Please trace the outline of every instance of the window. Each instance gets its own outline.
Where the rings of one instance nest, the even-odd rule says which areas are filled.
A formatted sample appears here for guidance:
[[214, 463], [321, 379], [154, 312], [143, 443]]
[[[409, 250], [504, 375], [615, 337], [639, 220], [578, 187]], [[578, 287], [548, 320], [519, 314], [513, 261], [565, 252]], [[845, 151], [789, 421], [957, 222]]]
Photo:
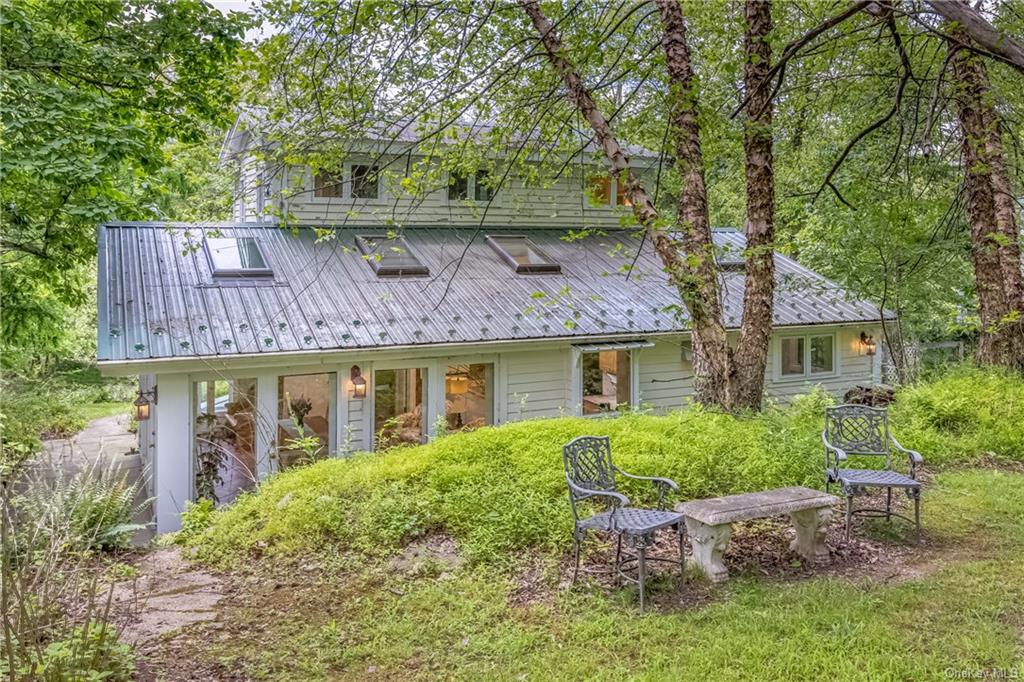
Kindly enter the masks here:
[[461, 175], [453, 171], [449, 176], [448, 196], [449, 200], [456, 201], [466, 200], [469, 195], [469, 180], [467, 176]]
[[790, 378], [832, 374], [835, 370], [835, 338], [833, 334], [814, 334], [810, 335], [783, 337], [779, 343], [779, 375], [783, 378]]
[[424, 276], [429, 275], [429, 270], [410, 249], [402, 237], [391, 237], [383, 235], [376, 235], [364, 236], [356, 236], [356, 244], [376, 274], [381, 277]]
[[834, 371], [834, 353], [833, 348], [834, 344], [832, 335], [826, 336], [812, 336], [810, 339], [810, 370], [812, 374], [825, 373], [830, 373]]
[[255, 378], [225, 380], [209, 377], [192, 383], [192, 395], [194, 407], [193, 446], [194, 491], [196, 499], [209, 499], [216, 504], [231, 503], [241, 492], [253, 489], [257, 482], [256, 431], [258, 422]]
[[353, 164], [351, 167], [351, 198], [374, 199], [379, 198], [379, 169], [375, 166], [360, 164]]
[[627, 193], [624, 183], [617, 181], [615, 182], [616, 190], [616, 204], [619, 206], [632, 206], [632, 202]]
[[557, 273], [561, 271], [560, 264], [552, 260], [527, 237], [519, 235], [492, 235], [487, 237], [487, 241], [496, 252], [514, 268], [517, 273]]
[[606, 176], [596, 176], [589, 179], [588, 184], [589, 192], [595, 203], [604, 206], [610, 205], [612, 192], [612, 181], [610, 177]]
[[251, 237], [229, 238], [212, 238], [208, 237], [205, 241], [206, 249], [214, 276], [233, 276], [237, 277], [252, 276], [268, 276], [272, 273], [261, 251], [257, 240]]
[[424, 378], [425, 370], [419, 368], [378, 370], [374, 371], [374, 425], [376, 449], [380, 450], [404, 444], [419, 444], [425, 440], [424, 420]]
[[314, 197], [319, 198], [342, 198], [343, 194], [343, 181], [341, 176], [324, 171], [321, 171], [314, 176]]
[[277, 430], [278, 461], [280, 470], [326, 458], [333, 446], [331, 434], [334, 419], [333, 400], [336, 383], [335, 374], [331, 373], [279, 376], [278, 381], [278, 398], [279, 404]]
[[493, 364], [461, 364], [447, 366], [445, 376], [445, 411], [448, 431], [458, 431], [469, 430], [493, 423]]
[[490, 174], [486, 170], [482, 170], [475, 173], [474, 184], [474, 199], [478, 202], [489, 202], [494, 198], [496, 191], [491, 184]]
[[784, 376], [801, 376], [805, 374], [804, 351], [804, 345], [805, 341], [803, 337], [795, 337], [793, 338], [784, 338], [781, 342], [781, 374]]
[[632, 395], [630, 369], [631, 356], [629, 350], [610, 350], [604, 351], [581, 353], [581, 396], [582, 414], [587, 415], [619, 411], [630, 408], [632, 401]]

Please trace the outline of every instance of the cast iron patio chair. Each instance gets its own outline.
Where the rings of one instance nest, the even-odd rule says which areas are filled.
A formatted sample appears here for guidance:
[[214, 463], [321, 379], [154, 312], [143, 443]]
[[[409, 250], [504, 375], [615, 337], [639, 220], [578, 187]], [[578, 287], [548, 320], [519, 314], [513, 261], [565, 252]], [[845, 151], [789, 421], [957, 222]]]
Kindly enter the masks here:
[[[612, 534], [616, 535], [616, 554], [614, 567], [616, 578], [637, 584], [639, 589], [640, 611], [644, 611], [647, 562], [656, 561], [679, 565], [685, 580], [684, 540], [686, 535], [683, 514], [665, 510], [665, 496], [668, 491], [678, 491], [677, 483], [667, 478], [639, 476], [627, 473], [612, 464], [609, 437], [580, 436], [563, 446], [563, 459], [574, 523], [574, 568], [572, 582], [576, 582], [579, 570], [581, 545], [588, 531]], [[658, 491], [658, 510], [629, 507], [630, 500], [618, 491], [615, 478], [616, 473], [631, 479], [650, 481]], [[647, 556], [647, 551], [654, 543], [656, 530], [674, 526], [678, 535], [679, 561]], [[605, 504], [606, 509], [581, 519], [579, 503], [592, 497]], [[637, 554], [622, 556], [622, 537], [624, 536]], [[637, 579], [625, 573], [633, 570], [635, 564]]]
[[[847, 404], [825, 409], [825, 426], [822, 436], [825, 452], [826, 492], [834, 482], [840, 486], [846, 498], [846, 539], [849, 540], [852, 514], [889, 518], [893, 516], [912, 522], [910, 518], [892, 512], [892, 490], [901, 487], [914, 502], [914, 522], [918, 542], [921, 534], [920, 511], [921, 484], [916, 479], [916, 467], [924, 462], [919, 452], [902, 447], [889, 431], [887, 409], [863, 405]], [[883, 488], [887, 491], [885, 509], [853, 509], [853, 497], [867, 492], [869, 488]], [[841, 468], [840, 464], [846, 462], [849, 455], [881, 456], [885, 458], [885, 469], [853, 469]], [[894, 449], [905, 454], [909, 460], [909, 476], [892, 470], [891, 455]]]

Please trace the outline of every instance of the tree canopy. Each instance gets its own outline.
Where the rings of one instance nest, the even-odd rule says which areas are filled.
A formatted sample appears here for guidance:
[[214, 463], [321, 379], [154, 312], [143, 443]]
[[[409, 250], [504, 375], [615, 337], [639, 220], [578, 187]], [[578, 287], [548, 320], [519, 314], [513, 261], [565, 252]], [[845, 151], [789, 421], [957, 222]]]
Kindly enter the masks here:
[[188, 187], [187, 170], [166, 171], [189, 154], [177, 155], [184, 146], [204, 144], [211, 126], [221, 129], [231, 118], [237, 92], [235, 66], [244, 46], [243, 34], [251, 19], [243, 14], [224, 15], [199, 0], [98, 0], [94, 2], [59, 3], [46, 0], [14, 0], [3, 3], [0, 21], [4, 76], [0, 89], [3, 131], [0, 166], [0, 200], [2, 207], [2, 256], [3, 340], [5, 347], [33, 347], [45, 352], [58, 349], [63, 338], [64, 320], [70, 310], [87, 300], [98, 224], [110, 219], [145, 219], [163, 217], [174, 211], [174, 198]]

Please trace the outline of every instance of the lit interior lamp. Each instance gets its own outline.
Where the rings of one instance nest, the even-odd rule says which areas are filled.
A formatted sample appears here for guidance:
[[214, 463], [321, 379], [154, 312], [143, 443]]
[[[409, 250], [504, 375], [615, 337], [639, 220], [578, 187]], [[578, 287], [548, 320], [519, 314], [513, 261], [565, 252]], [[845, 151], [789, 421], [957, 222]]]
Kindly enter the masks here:
[[157, 390], [155, 386], [151, 391], [140, 391], [136, 399], [133, 404], [136, 421], [142, 422], [150, 419], [151, 406], [157, 402]]
[[871, 356], [876, 355], [877, 343], [873, 336], [862, 332], [860, 336], [861, 347], [866, 355]]
[[367, 383], [365, 379], [362, 375], [358, 365], [353, 365], [351, 368], [352, 398], [365, 398], [366, 396]]

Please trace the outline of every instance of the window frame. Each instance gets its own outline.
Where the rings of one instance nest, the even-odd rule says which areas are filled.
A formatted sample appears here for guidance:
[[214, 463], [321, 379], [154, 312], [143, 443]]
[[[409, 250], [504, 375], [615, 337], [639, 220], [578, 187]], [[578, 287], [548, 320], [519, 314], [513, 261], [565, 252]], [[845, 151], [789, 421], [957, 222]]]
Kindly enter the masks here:
[[[840, 374], [838, 336], [837, 330], [824, 331], [807, 330], [797, 333], [784, 333], [777, 336], [774, 343], [773, 373], [775, 382], [795, 382], [835, 377]], [[782, 342], [789, 339], [802, 339], [804, 347], [803, 352], [803, 372], [799, 374], [782, 374]], [[813, 338], [830, 337], [832, 346], [832, 370], [823, 372], [813, 372], [811, 364], [811, 342]]]
[[[596, 174], [587, 176], [584, 191], [587, 195], [590, 208], [611, 209], [631, 209], [631, 204], [627, 202], [621, 203], [618, 202], [621, 189], [619, 179], [613, 175]], [[602, 201], [594, 203], [594, 196], [590, 192], [593, 186], [592, 181], [599, 178], [602, 179], [607, 179], [609, 184], [609, 196], [607, 201]]]
[[[274, 278], [274, 271], [271, 262], [257, 237], [245, 236], [238, 236], [216, 237], [204, 236], [203, 246], [212, 275], [215, 279], [258, 279], [265, 280]], [[210, 244], [211, 240], [233, 240], [237, 242], [244, 239], [249, 240], [256, 247], [265, 267], [261, 268], [218, 268], [213, 253], [213, 246]]]
[[[599, 353], [601, 350], [586, 350], [580, 346], [572, 346], [571, 351], [571, 360], [570, 403], [573, 407], [575, 415], [589, 419], [616, 417], [624, 413], [618, 409], [613, 411], [588, 414], [583, 413], [583, 355], [589, 353]], [[629, 411], [640, 409], [641, 404], [640, 389], [640, 365], [639, 352], [654, 345], [644, 342], [633, 347], [617, 349], [629, 353], [630, 389]], [[616, 349], [608, 347], [609, 352]]]
[[[305, 175], [307, 179], [306, 183], [305, 202], [313, 204], [328, 204], [341, 201], [354, 203], [367, 204], [382, 203], [386, 201], [383, 179], [384, 173], [381, 164], [377, 162], [348, 161], [343, 164], [340, 177], [341, 196], [335, 197], [316, 197], [316, 178], [318, 174], [313, 172], [312, 168], [306, 167]], [[353, 166], [367, 166], [377, 169], [377, 198], [354, 197], [352, 190], [354, 185], [353, 172]], [[322, 168], [320, 173], [327, 173]]]
[[[490, 171], [483, 169], [479, 169], [466, 176], [461, 176], [456, 170], [448, 171], [448, 180], [445, 186], [445, 200], [449, 206], [466, 206], [468, 201], [474, 204], [488, 204], [492, 207], [500, 206], [500, 199], [505, 193], [496, 188], [488, 188], [492, 193], [491, 198], [486, 200], [477, 199], [477, 179], [482, 174], [490, 175]], [[466, 181], [466, 198], [451, 197], [452, 181], [453, 177], [464, 177]]]
[[[487, 234], [485, 240], [495, 253], [518, 274], [560, 274], [562, 270], [562, 265], [542, 249], [526, 235], [518, 234]], [[519, 264], [512, 255], [497, 241], [501, 239], [520, 239], [525, 240], [527, 247], [543, 258], [546, 262], [542, 264]]]
[[[355, 239], [356, 246], [363, 258], [371, 267], [378, 278], [430, 277], [430, 270], [420, 255], [409, 245], [404, 236], [400, 235], [390, 238], [386, 235], [372, 234], [356, 234]], [[383, 265], [382, 261], [372, 257], [375, 252], [366, 240], [373, 240], [377, 242], [400, 242], [401, 247], [416, 260], [418, 265], [413, 267], [399, 267]]]

